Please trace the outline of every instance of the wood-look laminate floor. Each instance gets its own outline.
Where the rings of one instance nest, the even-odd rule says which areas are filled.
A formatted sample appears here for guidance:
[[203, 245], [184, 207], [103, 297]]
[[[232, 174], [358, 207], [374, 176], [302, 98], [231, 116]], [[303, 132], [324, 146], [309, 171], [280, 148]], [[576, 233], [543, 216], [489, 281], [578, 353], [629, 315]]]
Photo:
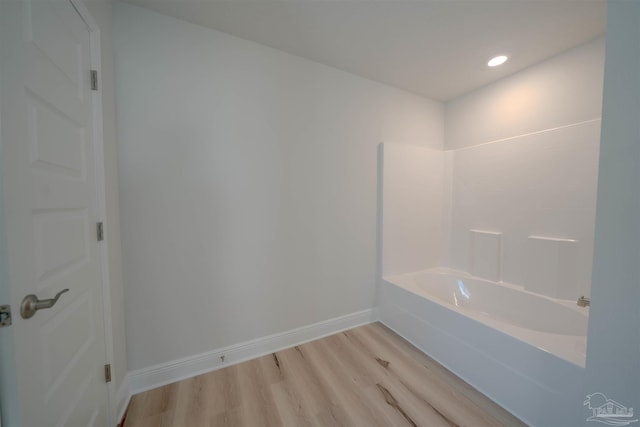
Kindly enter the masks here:
[[521, 422], [380, 323], [374, 323], [341, 333], [136, 395], [132, 398], [124, 427], [277, 426], [471, 426], [525, 426]]

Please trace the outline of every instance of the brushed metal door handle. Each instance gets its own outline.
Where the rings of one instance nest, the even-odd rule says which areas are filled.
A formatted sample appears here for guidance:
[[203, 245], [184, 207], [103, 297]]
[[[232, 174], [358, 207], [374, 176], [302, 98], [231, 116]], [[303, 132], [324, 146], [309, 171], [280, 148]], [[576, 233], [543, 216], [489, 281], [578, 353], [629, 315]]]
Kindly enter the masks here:
[[64, 289], [56, 294], [55, 298], [49, 299], [38, 300], [37, 296], [33, 294], [28, 295], [24, 297], [21, 304], [20, 313], [23, 318], [26, 319], [33, 317], [38, 310], [50, 308], [54, 306], [62, 294], [69, 291], [69, 289]]

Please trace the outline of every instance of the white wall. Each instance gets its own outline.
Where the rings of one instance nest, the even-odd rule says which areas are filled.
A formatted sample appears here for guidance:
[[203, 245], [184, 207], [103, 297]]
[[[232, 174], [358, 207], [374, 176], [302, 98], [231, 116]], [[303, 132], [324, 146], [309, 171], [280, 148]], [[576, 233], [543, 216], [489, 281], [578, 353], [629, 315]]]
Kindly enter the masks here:
[[444, 151], [402, 144], [384, 143], [379, 152], [382, 158], [382, 185], [380, 197], [382, 197], [382, 276], [412, 272], [443, 265], [446, 234], [444, 212]]
[[376, 277], [376, 201], [377, 145], [384, 140], [442, 148], [443, 132], [442, 106], [438, 103], [275, 50], [122, 3], [116, 6], [115, 32], [121, 204], [129, 368], [135, 370], [373, 307]]
[[[479, 265], [485, 277], [525, 286], [535, 292], [570, 300], [589, 293], [592, 261], [602, 92], [602, 78], [604, 66], [604, 40], [598, 39], [452, 101], [445, 106], [445, 146], [454, 158], [452, 170], [450, 266], [463, 271], [471, 271]], [[485, 240], [475, 246], [471, 243], [481, 237]]]
[[[609, 1], [608, 12], [603, 114], [597, 208], [592, 297], [587, 354], [587, 377], [583, 396], [577, 396], [576, 403], [584, 399], [584, 395], [599, 392], [627, 407], [633, 407], [637, 420], [640, 410], [640, 204], [640, 1]], [[585, 407], [580, 409], [582, 425], [594, 424], [583, 420], [591, 413]]]
[[506, 78], [448, 102], [445, 106], [445, 148], [451, 150], [573, 124], [601, 117], [604, 50], [604, 38], [599, 38], [593, 41], [572, 49]]

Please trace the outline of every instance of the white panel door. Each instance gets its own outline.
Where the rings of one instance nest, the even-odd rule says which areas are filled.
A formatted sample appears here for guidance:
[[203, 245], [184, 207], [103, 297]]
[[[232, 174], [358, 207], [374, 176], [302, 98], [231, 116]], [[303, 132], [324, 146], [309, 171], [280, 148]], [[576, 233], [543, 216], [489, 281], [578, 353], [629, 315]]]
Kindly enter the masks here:
[[[105, 348], [100, 259], [95, 229], [97, 218], [97, 198], [95, 168], [94, 117], [90, 77], [91, 46], [89, 28], [68, 0], [0, 0], [0, 27], [2, 44], [0, 78], [3, 173], [2, 180], [10, 295], [13, 317], [14, 347], [22, 426], [29, 427], [72, 426], [106, 426], [108, 421], [108, 389], [104, 379]], [[69, 289], [52, 308], [38, 311], [32, 318], [24, 319], [20, 316], [20, 303], [27, 294], [35, 294], [41, 299], [52, 298], [58, 291]]]

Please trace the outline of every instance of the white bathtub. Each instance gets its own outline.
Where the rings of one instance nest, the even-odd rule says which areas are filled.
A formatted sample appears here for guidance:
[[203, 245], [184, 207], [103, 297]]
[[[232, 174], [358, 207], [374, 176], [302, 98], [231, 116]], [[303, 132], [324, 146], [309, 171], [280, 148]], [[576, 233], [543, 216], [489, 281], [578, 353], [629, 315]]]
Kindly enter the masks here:
[[419, 296], [428, 299], [523, 341], [582, 367], [585, 367], [588, 309], [578, 307], [574, 301], [557, 300], [529, 292], [515, 286], [495, 283], [472, 277], [462, 273], [440, 269], [389, 277], [386, 280]]
[[579, 419], [575, 418], [581, 408], [573, 401], [580, 397], [585, 362], [588, 309], [578, 307], [574, 301], [557, 300], [528, 292], [520, 287], [486, 281], [452, 270], [434, 269], [408, 274], [386, 277], [381, 282], [379, 306], [381, 321], [530, 425], [549, 426], [579, 424]]

